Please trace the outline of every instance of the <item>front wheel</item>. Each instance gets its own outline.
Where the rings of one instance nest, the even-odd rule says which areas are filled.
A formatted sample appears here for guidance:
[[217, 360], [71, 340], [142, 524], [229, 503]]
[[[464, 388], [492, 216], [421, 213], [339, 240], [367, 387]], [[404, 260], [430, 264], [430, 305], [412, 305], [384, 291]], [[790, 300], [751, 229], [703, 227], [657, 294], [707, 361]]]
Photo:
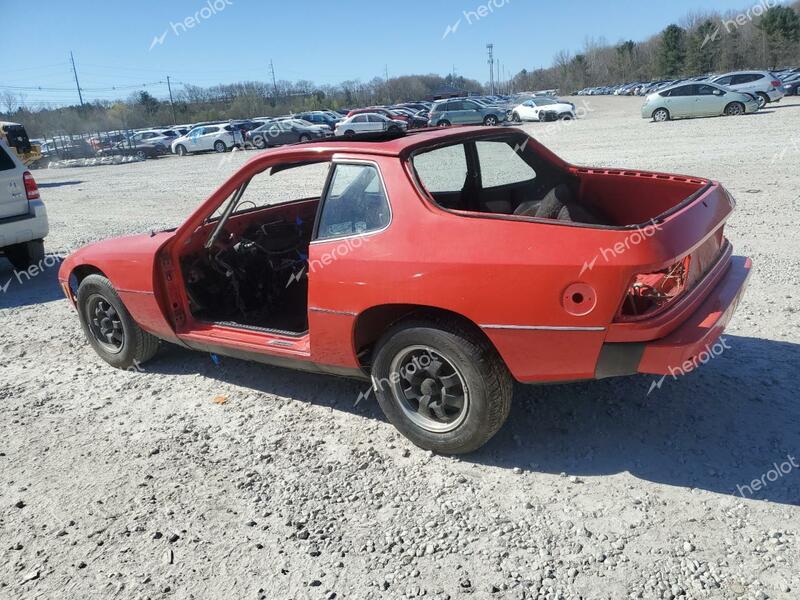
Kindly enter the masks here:
[[744, 114], [745, 110], [744, 105], [738, 102], [733, 102], [726, 106], [725, 111], [725, 115], [730, 116], [738, 116]]
[[182, 157], [187, 155], [188, 153], [186, 147], [182, 145], [178, 145], [176, 148], [176, 153], [180, 156]]
[[520, 113], [514, 112], [512, 115], [512, 119], [515, 123], [519, 123], [521, 122], [521, 118], [519, 114]]
[[460, 326], [457, 322], [444, 321], [440, 323], [420, 320], [401, 323], [386, 333], [378, 344], [372, 368], [372, 382], [380, 405], [388, 420], [404, 435], [419, 447], [445, 454], [461, 454], [471, 452], [483, 446], [501, 427], [509, 414], [513, 388], [511, 376], [494, 348], [485, 340]]
[[450, 121], [443, 119], [439, 121], [438, 120], [437, 126], [440, 127], [448, 127], [451, 125]]
[[660, 109], [655, 110], [652, 117], [655, 122], [665, 122], [670, 119], [670, 115], [668, 110], [663, 108], [658, 108]]
[[225, 143], [223, 141], [219, 140], [220, 141], [215, 142], [213, 147], [216, 152], [219, 153], [223, 153], [227, 151], [227, 147]]
[[81, 282], [77, 292], [77, 306], [82, 327], [90, 344], [101, 358], [114, 367], [121, 369], [137, 369], [155, 355], [158, 349], [159, 340], [139, 327], [130, 315], [110, 282], [101, 275], [94, 274], [88, 276]]
[[396, 134], [400, 132], [401, 130], [399, 126], [393, 125], [388, 128], [388, 132], [392, 134]]
[[493, 115], [489, 115], [485, 117], [484, 121], [484, 125], [487, 126], [493, 126], [497, 125], [498, 121], [497, 117]]

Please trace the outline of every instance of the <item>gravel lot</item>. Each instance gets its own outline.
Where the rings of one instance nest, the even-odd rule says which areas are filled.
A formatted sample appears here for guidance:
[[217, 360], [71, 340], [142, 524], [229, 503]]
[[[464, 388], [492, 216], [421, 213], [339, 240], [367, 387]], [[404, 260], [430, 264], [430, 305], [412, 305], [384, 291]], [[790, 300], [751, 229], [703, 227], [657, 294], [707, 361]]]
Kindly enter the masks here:
[[[800, 414], [795, 377], [800, 370], [800, 199], [800, 100], [789, 100], [755, 115], [653, 124], [639, 118], [640, 98], [589, 97], [586, 118], [568, 125], [528, 124], [523, 127], [570, 161], [702, 175], [722, 181], [739, 201], [726, 231], [738, 254], [750, 254], [757, 269], [726, 337], [730, 349], [696, 371], [648, 394], [652, 377], [639, 377], [546, 387], [517, 386], [511, 419], [482, 451], [459, 459], [436, 456], [413, 447], [384, 420], [375, 402], [353, 405], [364, 384], [225, 359], [217, 366], [205, 355], [167, 346], [142, 372], [116, 372], [98, 358], [83, 339], [77, 317], [58, 292], [55, 266], [30, 281], [19, 280], [8, 263], [0, 258], [0, 285], [12, 278], [0, 301], [3, 334], [0, 343], [0, 598], [208, 598], [257, 599], [320, 598], [608, 598], [799, 598], [800, 586]], [[36, 171], [51, 220], [50, 251], [68, 250], [92, 240], [176, 225], [251, 152], [161, 159], [142, 164]], [[764, 476], [766, 485], [752, 494], [742, 487]]]

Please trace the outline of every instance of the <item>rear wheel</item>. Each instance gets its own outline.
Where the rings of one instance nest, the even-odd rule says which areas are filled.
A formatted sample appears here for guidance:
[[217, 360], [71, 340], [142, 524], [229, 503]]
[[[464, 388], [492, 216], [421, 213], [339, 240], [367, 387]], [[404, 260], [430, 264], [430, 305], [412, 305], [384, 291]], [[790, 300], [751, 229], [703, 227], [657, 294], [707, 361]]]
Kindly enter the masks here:
[[736, 116], [741, 115], [745, 113], [745, 108], [743, 104], [739, 102], [732, 102], [726, 106], [724, 113], [728, 116]]
[[43, 240], [35, 240], [27, 242], [13, 245], [5, 248], [5, 254], [16, 270], [25, 270], [34, 265], [37, 265], [45, 259], [45, 253]]
[[438, 120], [437, 126], [442, 127], [448, 127], [451, 125], [450, 121], [446, 120], [447, 119], [443, 119], [439, 121]]
[[770, 98], [769, 97], [766, 93], [762, 92], [758, 92], [756, 95], [758, 96], [759, 108], [759, 109], [763, 108], [770, 102]]
[[176, 148], [176, 153], [180, 156], [186, 156], [188, 153], [186, 147], [181, 144], [179, 144]]
[[108, 279], [100, 275], [93, 274], [86, 277], [80, 284], [77, 294], [77, 305], [83, 330], [90, 344], [101, 358], [116, 368], [124, 369], [135, 368], [152, 358], [158, 350], [159, 340], [139, 327], [132, 318]]
[[307, 142], [311, 140], [311, 137], [307, 134], [301, 134], [299, 137], [299, 142]]
[[355, 132], [352, 130], [349, 130], [345, 131], [344, 135], [348, 137], [351, 137], [355, 135]]
[[392, 125], [388, 128], [388, 132], [391, 133], [395, 134], [400, 132], [402, 130], [396, 125]]
[[223, 153], [227, 151], [227, 147], [225, 143], [223, 141], [219, 140], [214, 143], [213, 149], [218, 153]]
[[520, 113], [514, 112], [512, 114], [512, 120], [517, 123], [519, 123], [521, 122], [521, 118], [519, 114]]
[[399, 324], [386, 333], [378, 344], [372, 368], [372, 381], [381, 408], [391, 423], [417, 446], [444, 454], [468, 453], [481, 447], [501, 428], [509, 413], [513, 388], [511, 376], [493, 347], [488, 342], [452, 321], [438, 322], [419, 320]]
[[563, 113], [559, 115], [560, 120], [566, 121], [569, 121], [573, 119], [572, 115], [569, 113]]
[[670, 114], [668, 110], [664, 108], [660, 108], [655, 110], [652, 117], [655, 122], [667, 122], [670, 118]]
[[498, 118], [494, 115], [489, 115], [485, 117], [483, 122], [485, 126], [493, 126], [497, 125], [498, 122]]

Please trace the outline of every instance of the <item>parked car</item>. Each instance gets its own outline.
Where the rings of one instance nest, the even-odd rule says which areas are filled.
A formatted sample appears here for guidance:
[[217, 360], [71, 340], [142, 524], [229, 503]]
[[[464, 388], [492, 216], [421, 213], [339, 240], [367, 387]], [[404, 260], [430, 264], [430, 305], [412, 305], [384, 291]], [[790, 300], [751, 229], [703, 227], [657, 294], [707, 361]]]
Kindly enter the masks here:
[[798, 89], [800, 86], [800, 73], [793, 73], [782, 80], [782, 84], [783, 90], [786, 96], [794, 96], [798, 95]]
[[389, 132], [398, 133], [408, 128], [406, 121], [389, 119], [385, 115], [378, 113], [358, 113], [351, 117], [348, 117], [341, 122], [337, 124], [335, 131], [337, 136], [352, 136], [363, 133]]
[[38, 264], [44, 259], [44, 239], [49, 231], [49, 226], [46, 209], [43, 203], [35, 180], [20, 158], [4, 141], [0, 139], [0, 251], [12, 264], [14, 268], [21, 271]]
[[733, 116], [756, 112], [759, 108], [759, 100], [755, 95], [733, 91], [711, 83], [682, 83], [648, 96], [641, 110], [642, 117], [646, 119], [652, 119], [657, 122], [662, 122], [674, 119], [725, 115]]
[[734, 91], [755, 94], [759, 99], [759, 105], [763, 108], [767, 103], [780, 101], [784, 95], [781, 83], [772, 73], [765, 71], [744, 71], [723, 74], [710, 80], [711, 83], [726, 87]]
[[576, 119], [576, 108], [574, 104], [562, 101], [556, 98], [540, 97], [536, 97], [525, 101], [514, 107], [512, 111], [512, 120], [517, 122], [526, 121], [537, 121], [544, 120], [540, 118], [540, 111], [554, 112], [559, 120], [569, 120]]
[[482, 124], [488, 126], [493, 126], [506, 121], [506, 110], [495, 106], [484, 106], [470, 99], [455, 99], [453, 100], [444, 100], [436, 102], [431, 109], [429, 115], [429, 125], [438, 127], [454, 125], [471, 125]]
[[337, 123], [341, 121], [342, 117], [337, 119], [333, 114], [328, 111], [309, 111], [292, 115], [296, 118], [309, 122], [316, 125], [323, 125], [328, 127], [332, 131], [333, 131]]
[[195, 152], [207, 151], [226, 152], [234, 148], [242, 138], [234, 135], [234, 125], [214, 124], [216, 125], [205, 125], [194, 128], [185, 135], [174, 140], [171, 145], [172, 152], [182, 156]]
[[[563, 161], [517, 128], [469, 128], [432, 130], [374, 141], [328, 140], [257, 154], [210, 196], [179, 228], [100, 242], [82, 248], [63, 261], [57, 277], [80, 321], [89, 344], [108, 364], [123, 369], [144, 364], [156, 354], [160, 339], [200, 351], [317, 372], [355, 377], [372, 384], [359, 397], [375, 395], [388, 420], [416, 445], [441, 453], [465, 453], [479, 448], [501, 428], [510, 411], [514, 380], [524, 383], [564, 382], [641, 373], [664, 375], [711, 349], [731, 319], [752, 269], [748, 258], [734, 256], [723, 230], [735, 203], [721, 184], [704, 178], [605, 168], [579, 168]], [[627, 248], [636, 235], [635, 250], [599, 254], [598, 248]]]
[[331, 136], [332, 132], [327, 126], [317, 125], [296, 118], [280, 119], [263, 125], [246, 133], [246, 141], [250, 142], [257, 148], [262, 149], [273, 146], [308, 141]]
[[149, 140], [134, 142], [131, 140], [124, 140], [115, 144], [112, 148], [102, 150], [97, 153], [99, 156], [120, 155], [135, 156], [141, 160], [157, 158], [169, 153], [168, 138], [153, 141]]

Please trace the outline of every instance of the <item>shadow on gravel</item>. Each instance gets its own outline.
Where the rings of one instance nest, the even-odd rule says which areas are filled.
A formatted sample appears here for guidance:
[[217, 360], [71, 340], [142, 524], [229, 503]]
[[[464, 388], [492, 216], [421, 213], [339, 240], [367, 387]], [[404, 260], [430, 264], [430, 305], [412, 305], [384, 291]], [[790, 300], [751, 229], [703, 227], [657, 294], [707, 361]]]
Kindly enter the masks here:
[[39, 188], [52, 188], [65, 186], [78, 185], [83, 183], [83, 180], [73, 180], [69, 181], [53, 182], [49, 182], [37, 183]]
[[676, 378], [667, 375], [662, 386], [647, 394], [654, 377], [638, 376], [558, 386], [516, 386], [512, 413], [505, 428], [485, 447], [464, 460], [496, 466], [571, 476], [601, 476], [627, 471], [640, 479], [687, 488], [695, 488], [750, 499], [800, 505], [800, 403], [797, 399], [797, 374], [800, 363], [800, 345], [754, 338], [725, 336], [730, 349], [692, 372]]
[[[518, 467], [528, 471], [581, 477], [611, 475], [626, 471], [643, 480], [760, 500], [800, 505], [800, 468], [777, 473], [792, 457], [800, 467], [800, 406], [796, 399], [794, 374], [800, 361], [800, 345], [754, 338], [724, 336], [730, 349], [694, 371], [678, 378], [666, 377], [662, 386], [647, 394], [654, 377], [644, 376], [553, 386], [516, 386], [512, 413], [506, 425], [483, 449], [460, 460], [506, 469]], [[355, 407], [359, 394], [368, 390], [367, 383], [270, 367], [223, 357], [218, 367], [209, 356], [170, 346], [145, 370], [166, 374], [197, 373], [261, 392], [308, 402], [385, 421], [373, 395]], [[764, 484], [753, 490], [752, 480], [763, 478]]]
[[26, 306], [65, 299], [58, 283], [57, 276], [60, 260], [52, 262], [51, 266], [41, 265], [45, 268], [40, 270], [16, 271], [9, 261], [4, 258], [0, 257], [0, 309]]

